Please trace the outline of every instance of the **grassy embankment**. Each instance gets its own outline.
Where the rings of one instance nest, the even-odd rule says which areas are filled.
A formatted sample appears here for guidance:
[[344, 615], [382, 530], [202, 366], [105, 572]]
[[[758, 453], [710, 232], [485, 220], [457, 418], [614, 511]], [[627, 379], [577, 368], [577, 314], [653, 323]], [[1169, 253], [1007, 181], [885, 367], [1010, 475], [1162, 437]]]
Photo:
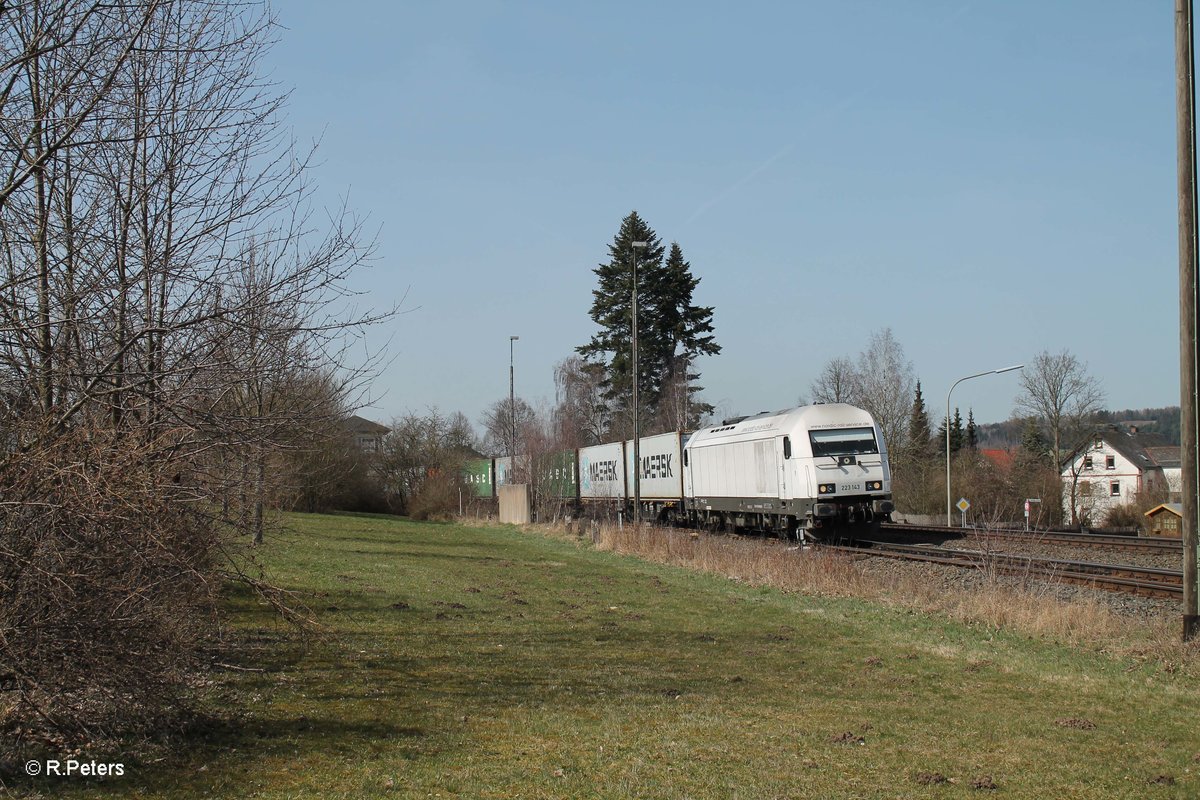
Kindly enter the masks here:
[[249, 596], [234, 597], [236, 620], [253, 648], [237, 665], [263, 672], [227, 671], [230, 708], [246, 708], [238, 724], [168, 762], [132, 764], [123, 779], [100, 784], [40, 783], [42, 792], [72, 796], [177, 798], [540, 797], [1191, 797], [1200, 795], [1200, 686], [1157, 661], [1141, 662], [1048, 643], [856, 599], [805, 596], [647, 562], [505, 527], [479, 528], [357, 517], [295, 516], [293, 531], [268, 543], [262, 553], [279, 583], [306, 592], [329, 636], [301, 647]]

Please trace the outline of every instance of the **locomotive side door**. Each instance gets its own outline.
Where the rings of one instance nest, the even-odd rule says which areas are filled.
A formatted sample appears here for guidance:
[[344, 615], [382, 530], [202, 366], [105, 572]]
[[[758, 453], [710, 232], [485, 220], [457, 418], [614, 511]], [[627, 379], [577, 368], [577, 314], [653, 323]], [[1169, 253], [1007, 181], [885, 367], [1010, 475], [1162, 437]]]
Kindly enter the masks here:
[[786, 436], [776, 436], [775, 441], [775, 459], [778, 475], [779, 499], [783, 500], [790, 499], [791, 495], [788, 478], [788, 473], [792, 454], [790, 438]]

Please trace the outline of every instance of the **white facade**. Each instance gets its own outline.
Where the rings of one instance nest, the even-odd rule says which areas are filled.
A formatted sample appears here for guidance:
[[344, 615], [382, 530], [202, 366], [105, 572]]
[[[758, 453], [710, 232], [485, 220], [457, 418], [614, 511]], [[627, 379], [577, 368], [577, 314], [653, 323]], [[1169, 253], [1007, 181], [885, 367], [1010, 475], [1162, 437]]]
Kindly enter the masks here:
[[1100, 525], [1110, 509], [1135, 502], [1141, 492], [1166, 484], [1163, 470], [1146, 455], [1129, 446], [1118, 450], [1104, 434], [1099, 434], [1077, 452], [1062, 468], [1064, 520], [1093, 525]]

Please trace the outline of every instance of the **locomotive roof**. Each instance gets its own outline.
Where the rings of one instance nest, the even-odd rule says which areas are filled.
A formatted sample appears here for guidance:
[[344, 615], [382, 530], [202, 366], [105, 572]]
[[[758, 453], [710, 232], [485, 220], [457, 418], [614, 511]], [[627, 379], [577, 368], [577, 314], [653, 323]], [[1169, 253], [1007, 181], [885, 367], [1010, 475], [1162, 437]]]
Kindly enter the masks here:
[[829, 403], [802, 406], [777, 412], [766, 412], [702, 429], [696, 432], [689, 441], [689, 445], [710, 439], [730, 437], [739, 438], [743, 435], [768, 432], [772, 435], [784, 435], [815, 428], [855, 427], [875, 424], [869, 413], [852, 405], [841, 403]]

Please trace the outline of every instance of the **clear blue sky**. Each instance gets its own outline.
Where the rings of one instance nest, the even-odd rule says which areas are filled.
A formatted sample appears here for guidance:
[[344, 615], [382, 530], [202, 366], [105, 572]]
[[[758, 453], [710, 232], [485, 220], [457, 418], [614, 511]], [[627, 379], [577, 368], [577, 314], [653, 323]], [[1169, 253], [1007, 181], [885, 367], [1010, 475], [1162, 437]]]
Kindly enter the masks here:
[[[665, 242], [678, 241], [698, 278], [697, 303], [715, 306], [715, 333], [725, 351], [700, 362], [706, 399], [732, 414], [792, 406], [830, 357], [858, 354], [872, 330], [890, 327], [912, 361], [934, 411], [956, 377], [1067, 349], [1088, 363], [1115, 408], [1178, 404], [1178, 313], [1172, 2], [950, 1], [722, 3], [686, 2], [289, 2], [278, 5], [281, 39], [265, 67], [292, 94], [287, 122], [301, 142], [320, 137], [319, 196], [332, 207], [342, 195], [379, 230], [379, 261], [358, 283], [381, 306], [404, 298], [407, 311], [372, 339], [392, 337], [390, 365], [374, 385], [375, 404], [361, 413], [384, 421], [406, 410], [463, 411], [476, 423], [486, 405], [508, 394], [509, 335], [516, 335], [516, 392], [532, 402], [553, 399], [552, 367], [590, 337], [593, 272], [626, 213], [636, 208]], [[985, 423], [1009, 418], [1018, 386], [1014, 373], [961, 384], [953, 400]]]

